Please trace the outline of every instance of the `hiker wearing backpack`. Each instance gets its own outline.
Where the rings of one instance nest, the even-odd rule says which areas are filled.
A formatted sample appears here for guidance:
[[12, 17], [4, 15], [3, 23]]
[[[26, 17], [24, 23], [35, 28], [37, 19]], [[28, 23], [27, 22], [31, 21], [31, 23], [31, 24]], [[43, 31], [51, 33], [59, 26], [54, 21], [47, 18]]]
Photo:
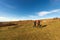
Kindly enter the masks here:
[[34, 27], [41, 27], [40, 20], [35, 20], [34, 23]]

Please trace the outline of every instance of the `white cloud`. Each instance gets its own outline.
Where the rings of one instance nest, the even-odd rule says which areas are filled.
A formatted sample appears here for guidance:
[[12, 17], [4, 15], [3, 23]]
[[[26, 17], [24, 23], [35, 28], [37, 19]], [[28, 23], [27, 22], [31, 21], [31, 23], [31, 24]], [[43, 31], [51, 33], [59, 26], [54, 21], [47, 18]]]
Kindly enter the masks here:
[[60, 9], [58, 9], [50, 11], [51, 13], [55, 12], [59, 12], [60, 10]]
[[18, 21], [20, 19], [11, 19], [7, 17], [0, 17], [0, 22], [12, 21]]
[[55, 9], [57, 10], [46, 11], [42, 11], [37, 14], [40, 16], [44, 16], [48, 14], [55, 13], [59, 12], [60, 10], [60, 9]]
[[12, 18], [4, 17], [0, 17], [0, 22], [6, 22], [13, 21], [17, 21], [21, 20], [19, 21], [27, 20], [31, 20], [31, 19], [26, 17], [16, 18]]
[[29, 15], [29, 18], [28, 16], [29, 20], [35, 20], [46, 19], [39, 16], [35, 15]]
[[39, 16], [43, 16], [50, 13], [51, 12], [43, 11], [38, 13]]

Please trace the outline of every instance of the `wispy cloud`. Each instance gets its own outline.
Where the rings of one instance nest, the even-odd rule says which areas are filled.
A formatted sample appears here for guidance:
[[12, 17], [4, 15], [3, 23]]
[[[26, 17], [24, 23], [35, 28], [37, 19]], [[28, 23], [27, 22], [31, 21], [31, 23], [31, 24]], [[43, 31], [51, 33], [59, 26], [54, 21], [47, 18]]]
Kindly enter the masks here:
[[0, 17], [0, 22], [12, 21], [18, 21], [20, 19], [11, 19], [7, 17]]
[[0, 5], [1, 3], [0, 7], [2, 5], [8, 8], [16, 9], [15, 8], [15, 7], [11, 5], [4, 2], [0, 1]]
[[0, 16], [0, 22], [6, 22], [13, 21], [17, 21], [21, 20], [19, 21], [26, 20], [32, 20], [30, 18], [24, 17], [19, 18], [15, 18], [3, 17]]
[[29, 20], [34, 20], [38, 19], [38, 16], [34, 15], [29, 15], [28, 18], [29, 16]]
[[30, 18], [34, 18], [39, 17], [34, 15], [29, 15]]
[[56, 13], [60, 11], [60, 9], [56, 9], [54, 10], [46, 11], [42, 11], [38, 13], [38, 16], [44, 16], [48, 14]]

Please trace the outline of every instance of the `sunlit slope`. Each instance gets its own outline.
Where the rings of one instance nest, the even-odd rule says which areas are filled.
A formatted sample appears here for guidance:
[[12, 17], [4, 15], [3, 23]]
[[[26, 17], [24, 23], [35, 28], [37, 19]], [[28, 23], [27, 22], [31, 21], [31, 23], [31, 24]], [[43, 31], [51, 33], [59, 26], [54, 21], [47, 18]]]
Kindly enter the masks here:
[[33, 27], [33, 21], [29, 21], [17, 22], [17, 25], [10, 26], [2, 27], [0, 29], [0, 40], [60, 40], [60, 20], [58, 19], [56, 19], [52, 20], [54, 19], [51, 19], [47, 20], [43, 20], [41, 23], [42, 26], [45, 25], [47, 26], [41, 28], [37, 27]]

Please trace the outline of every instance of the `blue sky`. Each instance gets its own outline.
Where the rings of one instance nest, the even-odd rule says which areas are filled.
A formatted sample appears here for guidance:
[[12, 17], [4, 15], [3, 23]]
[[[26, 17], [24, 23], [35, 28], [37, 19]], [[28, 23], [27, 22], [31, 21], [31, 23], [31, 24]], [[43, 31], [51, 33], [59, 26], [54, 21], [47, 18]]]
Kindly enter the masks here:
[[0, 21], [8, 21], [21, 20], [33, 20], [40, 19], [47, 18], [60, 17], [60, 0], [0, 0]]

